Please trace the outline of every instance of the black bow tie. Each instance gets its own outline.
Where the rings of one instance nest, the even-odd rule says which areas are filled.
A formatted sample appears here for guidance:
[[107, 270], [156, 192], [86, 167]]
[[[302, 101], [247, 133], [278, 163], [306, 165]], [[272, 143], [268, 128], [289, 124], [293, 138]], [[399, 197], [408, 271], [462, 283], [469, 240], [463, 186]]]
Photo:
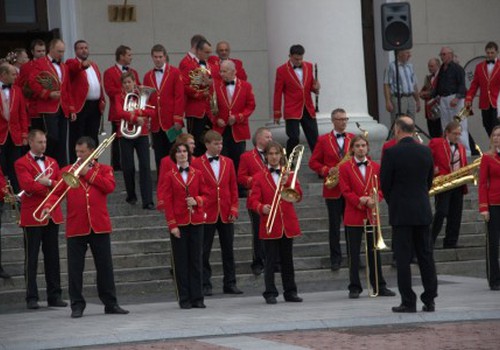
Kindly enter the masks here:
[[219, 161], [219, 156], [212, 156], [214, 157], [209, 157], [208, 159], [210, 163], [215, 160], [215, 161]]
[[11, 84], [4, 84], [6, 85], [2, 85], [2, 89], [10, 89], [11, 88]]
[[55, 59], [54, 60], [53, 58], [51, 62], [55, 64], [60, 65], [61, 62]]
[[500, 158], [500, 152], [497, 152], [497, 154]]
[[346, 135], [345, 133], [337, 133], [336, 136], [336, 138], [339, 138], [344, 137], [345, 139]]
[[489, 64], [495, 64], [495, 60], [486, 60], [486, 63]]
[[365, 161], [361, 162], [357, 162], [357, 166], [359, 167], [363, 165], [366, 166], [368, 165], [368, 161]]
[[161, 68], [155, 68], [154, 71], [157, 72], [163, 73], [163, 69]]
[[302, 65], [299, 65], [295, 66], [294, 64], [293, 69], [302, 69]]
[[226, 86], [231, 85], [235, 85], [235, 81], [226, 81], [225, 84]]
[[450, 147], [453, 146], [456, 148], [458, 146], [457, 143], [454, 143], [450, 142]]
[[128, 71], [129, 69], [129, 67], [127, 66], [122, 66], [122, 71]]
[[199, 60], [199, 65], [203, 65], [206, 66], [206, 61], [202, 60]]
[[179, 171], [182, 175], [182, 171], [183, 172], [189, 173], [189, 167], [184, 168], [180, 167], [179, 170]]
[[278, 175], [282, 174], [281, 173], [281, 170], [278, 168], [274, 169], [276, 168], [269, 168], [271, 174], [276, 173]]
[[44, 162], [45, 160], [45, 156], [43, 155], [41, 156], [34, 156], [35, 161], [36, 161], [40, 160]]

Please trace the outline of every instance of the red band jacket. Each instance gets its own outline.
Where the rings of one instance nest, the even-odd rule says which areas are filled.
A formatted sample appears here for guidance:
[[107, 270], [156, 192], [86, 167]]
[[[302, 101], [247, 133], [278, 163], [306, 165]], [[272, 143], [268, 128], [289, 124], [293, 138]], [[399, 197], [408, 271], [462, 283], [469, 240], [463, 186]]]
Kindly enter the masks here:
[[12, 85], [10, 90], [9, 107], [9, 118], [7, 121], [3, 104], [0, 99], [0, 145], [5, 144], [8, 135], [10, 134], [13, 143], [17, 146], [22, 146], [22, 142], [24, 138], [27, 138], [29, 121], [28, 120], [26, 103], [21, 90], [18, 86]]

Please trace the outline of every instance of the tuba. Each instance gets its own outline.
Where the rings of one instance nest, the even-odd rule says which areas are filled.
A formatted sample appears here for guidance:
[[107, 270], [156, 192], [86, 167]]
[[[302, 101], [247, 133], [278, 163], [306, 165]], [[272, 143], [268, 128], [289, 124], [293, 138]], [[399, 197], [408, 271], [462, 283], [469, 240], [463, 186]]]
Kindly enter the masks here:
[[463, 121], [474, 114], [471, 108], [465, 107], [463, 107], [456, 116], [453, 117], [453, 120], [460, 123], [461, 122]]
[[[156, 89], [146, 86], [136, 86], [136, 92], [128, 93], [126, 94], [123, 107], [123, 110], [129, 112], [134, 112], [138, 110], [143, 110], [146, 108], [156, 108], [153, 106], [147, 105], [150, 96]], [[122, 120], [120, 125], [120, 129], [122, 136], [128, 139], [132, 139], [137, 138], [141, 134], [142, 130], [142, 126], [133, 125], [129, 125], [128, 121]]]

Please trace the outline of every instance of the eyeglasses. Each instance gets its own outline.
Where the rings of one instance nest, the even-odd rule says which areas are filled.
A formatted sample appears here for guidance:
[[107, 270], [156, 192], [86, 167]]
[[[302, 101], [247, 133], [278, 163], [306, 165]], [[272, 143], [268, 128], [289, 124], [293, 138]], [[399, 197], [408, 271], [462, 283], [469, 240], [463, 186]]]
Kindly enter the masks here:
[[340, 121], [347, 121], [350, 119], [348, 118], [336, 118], [333, 120]]

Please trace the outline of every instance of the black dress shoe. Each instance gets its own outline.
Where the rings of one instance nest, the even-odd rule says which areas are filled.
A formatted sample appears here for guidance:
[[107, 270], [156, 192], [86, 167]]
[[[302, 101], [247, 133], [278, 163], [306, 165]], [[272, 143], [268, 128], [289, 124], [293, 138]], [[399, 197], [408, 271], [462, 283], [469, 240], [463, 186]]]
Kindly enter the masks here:
[[180, 308], [183, 309], [190, 309], [192, 308], [192, 304], [189, 302], [183, 302], [179, 303]]
[[0, 267], [0, 278], [5, 279], [10, 279], [11, 277], [8, 273], [4, 271], [4, 269]]
[[416, 307], [414, 306], [412, 307], [401, 304], [401, 305], [393, 307], [392, 308], [392, 312], [399, 313], [415, 313], [416, 311]]
[[379, 288], [378, 296], [391, 297], [396, 296], [396, 293], [393, 291], [387, 288], [381, 288], [380, 290]]
[[115, 305], [111, 306], [105, 306], [105, 314], [127, 314], [130, 312], [127, 310], [123, 309], [118, 305]]
[[27, 302], [27, 309], [39, 309], [40, 307], [40, 306], [36, 300], [31, 300]]
[[211, 296], [213, 295], [212, 290], [212, 288], [210, 287], [205, 287], [204, 286], [203, 291], [204, 296]]
[[338, 263], [334, 263], [332, 264], [331, 265], [331, 271], [338, 271], [340, 268], [340, 264]]
[[128, 198], [127, 197], [126, 202], [132, 205], [135, 205], [137, 203], [137, 199], [135, 198]]
[[500, 284], [498, 285], [493, 285], [489, 288], [494, 291], [499, 291], [500, 289]]
[[193, 308], [206, 308], [206, 305], [202, 302], [204, 301], [196, 301], [198, 302], [193, 302], [192, 305]]
[[143, 209], [146, 210], [155, 210], [155, 207], [153, 203], [148, 203], [150, 204], [143, 205]]
[[422, 306], [422, 311], [427, 312], [434, 312], [435, 310], [435, 304], [433, 303], [427, 303]]
[[271, 304], [272, 305], [277, 304], [277, 301], [276, 297], [272, 296], [265, 298], [267, 304]]
[[285, 297], [284, 296], [285, 301], [290, 302], [301, 302], [304, 300], [296, 294], [292, 294]]
[[360, 294], [358, 291], [350, 291], [349, 294], [349, 298], [352, 299], [358, 299]]
[[236, 286], [227, 286], [229, 287], [224, 287], [223, 290], [224, 294], [243, 294], [243, 291], [239, 290]]
[[54, 301], [48, 302], [48, 306], [51, 307], [65, 307], [69, 304], [60, 298]]
[[71, 314], [71, 318], [81, 318], [83, 315], [83, 309], [81, 308], [77, 308], [73, 309]]

